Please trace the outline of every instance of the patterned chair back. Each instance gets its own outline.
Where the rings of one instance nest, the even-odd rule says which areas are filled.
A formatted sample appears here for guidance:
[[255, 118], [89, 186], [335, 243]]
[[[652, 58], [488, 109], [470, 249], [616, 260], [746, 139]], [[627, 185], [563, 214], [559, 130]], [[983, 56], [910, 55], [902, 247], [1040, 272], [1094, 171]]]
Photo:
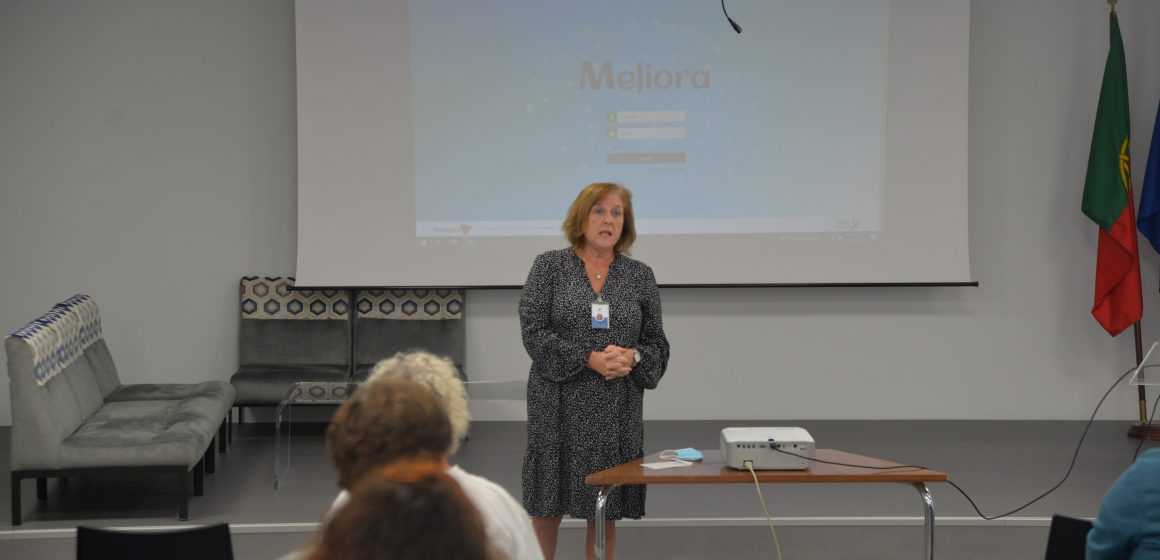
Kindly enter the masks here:
[[349, 305], [347, 293], [339, 290], [293, 290], [294, 277], [266, 277], [248, 276], [241, 279], [240, 292], [239, 364], [244, 365], [285, 364], [290, 365], [329, 365], [348, 366], [350, 346]]
[[450, 358], [462, 372], [465, 355], [465, 327], [463, 319], [463, 291], [450, 289], [362, 290], [357, 292], [356, 303], [357, 317], [355, 349], [355, 380], [363, 380], [375, 363], [400, 351], [415, 349], [421, 349]]

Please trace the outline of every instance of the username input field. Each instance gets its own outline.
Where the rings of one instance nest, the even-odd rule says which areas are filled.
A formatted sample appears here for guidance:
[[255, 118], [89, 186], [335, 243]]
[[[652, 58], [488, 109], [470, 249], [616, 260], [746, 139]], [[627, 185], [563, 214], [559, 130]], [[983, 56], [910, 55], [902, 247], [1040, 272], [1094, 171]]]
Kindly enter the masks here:
[[639, 124], [652, 123], [682, 123], [686, 122], [686, 111], [682, 110], [664, 110], [662, 111], [614, 111], [608, 113], [608, 122], [613, 123]]

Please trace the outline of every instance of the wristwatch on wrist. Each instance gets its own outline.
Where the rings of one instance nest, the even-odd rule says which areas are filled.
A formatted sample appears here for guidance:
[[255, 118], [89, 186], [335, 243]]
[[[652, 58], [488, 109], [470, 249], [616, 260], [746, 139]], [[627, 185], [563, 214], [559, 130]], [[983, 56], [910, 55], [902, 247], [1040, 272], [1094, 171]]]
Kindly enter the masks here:
[[642, 355], [640, 351], [638, 350], [634, 350], [634, 366], [639, 364], [640, 363], [642, 359]]

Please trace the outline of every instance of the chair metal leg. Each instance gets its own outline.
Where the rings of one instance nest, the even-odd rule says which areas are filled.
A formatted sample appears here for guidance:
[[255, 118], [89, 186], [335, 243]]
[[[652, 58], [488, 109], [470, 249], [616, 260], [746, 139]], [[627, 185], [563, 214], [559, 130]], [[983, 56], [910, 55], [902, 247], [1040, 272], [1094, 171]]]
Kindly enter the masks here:
[[21, 513], [21, 478], [16, 474], [12, 472], [11, 479], [11, 524], [18, 527], [22, 522]]
[[232, 437], [233, 415], [233, 410], [231, 409], [226, 418], [227, 424], [227, 437], [228, 443], [232, 443]]
[[200, 459], [193, 469], [194, 481], [193, 496], [204, 496], [204, 472], [205, 470], [204, 459]]
[[223, 421], [219, 427], [217, 438], [218, 446], [218, 452], [224, 454], [226, 451], [226, 444], [227, 432], [226, 425], [227, 421], [223, 419]]
[[211, 474], [215, 473], [215, 462], [216, 464], [215, 455], [215, 440], [218, 438], [214, 438], [203, 455], [203, 460], [205, 467], [205, 472]]
[[36, 493], [38, 500], [42, 501], [47, 499], [47, 478], [43, 477], [38, 477], [36, 480]]
[[188, 470], [180, 469], [177, 476], [178, 488], [178, 517], [179, 521], [187, 521], [189, 517], [188, 513], [189, 493], [188, 483], [189, 475]]

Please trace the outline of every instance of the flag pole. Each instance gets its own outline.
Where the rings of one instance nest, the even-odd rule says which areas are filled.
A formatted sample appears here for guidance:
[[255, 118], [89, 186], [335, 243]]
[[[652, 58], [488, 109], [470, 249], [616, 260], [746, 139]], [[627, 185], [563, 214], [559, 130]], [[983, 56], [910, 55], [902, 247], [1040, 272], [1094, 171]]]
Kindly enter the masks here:
[[[1140, 320], [1133, 324], [1136, 362], [1138, 368], [1143, 361], [1142, 348], [1142, 338]], [[1144, 384], [1138, 385], [1139, 409], [1139, 415], [1141, 424], [1146, 424], [1148, 421], [1146, 405], [1147, 400]]]
[[[1139, 414], [1140, 422], [1130, 427], [1128, 434], [1132, 438], [1151, 440], [1160, 440], [1160, 428], [1152, 426], [1148, 423], [1146, 390], [1144, 384], [1137, 385]], [[1136, 321], [1133, 325], [1135, 353], [1137, 367], [1141, 364], [1143, 359], [1142, 344], [1142, 337], [1140, 321]], [[1110, 17], [1116, 17], [1115, 6], [1118, 0], [1107, 0], [1110, 8]]]
[[[1160, 439], [1160, 428], [1150, 425], [1148, 421], [1146, 389], [1143, 383], [1137, 386], [1138, 395], [1139, 423], [1131, 426], [1128, 433], [1129, 437], [1156, 441]], [[1140, 321], [1136, 321], [1133, 325], [1135, 353], [1137, 367], [1141, 364], [1143, 359], [1142, 344], [1142, 337]], [[1107, 0], [1110, 8], [1110, 17], [1116, 17], [1115, 6], [1118, 0]]]
[[[1137, 386], [1138, 394], [1138, 402], [1140, 422], [1131, 426], [1128, 432], [1128, 436], [1133, 438], [1154, 441], [1160, 441], [1160, 427], [1148, 423], [1145, 385], [1142, 383]], [[1138, 321], [1133, 325], [1137, 367], [1141, 364], [1143, 359], [1142, 350], [1142, 338], [1140, 322]], [[1139, 377], [1143, 381], [1143, 371]]]

